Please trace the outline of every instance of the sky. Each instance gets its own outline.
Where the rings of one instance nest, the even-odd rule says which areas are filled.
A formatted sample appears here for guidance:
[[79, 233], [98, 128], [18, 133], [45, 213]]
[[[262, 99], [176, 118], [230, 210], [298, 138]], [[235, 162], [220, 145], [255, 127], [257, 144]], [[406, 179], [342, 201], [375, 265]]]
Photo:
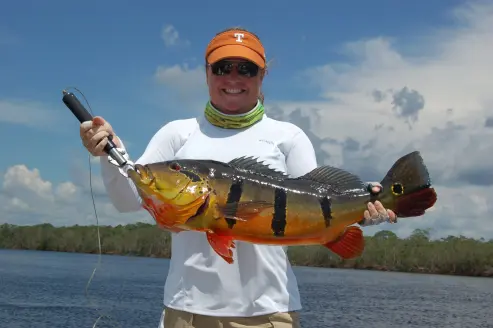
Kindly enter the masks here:
[[291, 122], [303, 129], [314, 144], [319, 165], [334, 165], [358, 174], [366, 181], [380, 181], [390, 167], [401, 156], [416, 149], [421, 152], [438, 193], [438, 202], [422, 217], [401, 219], [396, 225], [383, 224], [363, 230], [369, 235], [386, 228], [405, 238], [415, 229], [428, 229], [436, 238], [451, 235], [493, 239], [493, 206], [493, 78], [493, 1], [392, 1], [388, 0], [331, 2], [313, 1], [251, 1], [240, 6], [224, 1], [144, 2], [125, 1], [47, 2], [20, 0], [2, 3], [0, 14], [0, 222], [19, 224], [85, 225], [95, 223], [90, 191], [89, 168], [92, 172], [92, 183], [100, 224], [111, 225], [153, 221], [146, 212], [119, 214], [111, 205], [102, 185], [97, 160], [89, 166], [89, 157], [79, 138], [79, 123], [62, 102], [62, 89], [75, 86], [85, 95], [93, 112], [108, 120], [125, 143], [133, 160], [140, 156], [154, 133], [168, 121], [200, 115], [208, 98], [202, 61], [205, 47], [215, 33], [232, 26], [244, 26], [260, 36], [271, 64], [263, 86], [267, 115]]

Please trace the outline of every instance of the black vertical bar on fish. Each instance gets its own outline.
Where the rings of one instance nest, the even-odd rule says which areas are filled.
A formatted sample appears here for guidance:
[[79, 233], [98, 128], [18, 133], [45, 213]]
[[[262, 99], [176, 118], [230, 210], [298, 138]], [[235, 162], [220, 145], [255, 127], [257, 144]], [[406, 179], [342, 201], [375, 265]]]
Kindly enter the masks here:
[[[229, 204], [233, 204], [231, 208], [228, 211], [228, 215], [232, 215], [232, 216], [236, 215], [238, 204], [241, 198], [243, 190], [243, 184], [244, 180], [242, 178], [238, 177], [234, 177], [232, 185], [230, 187], [230, 191], [229, 191], [226, 203]], [[237, 220], [225, 218], [228, 224], [228, 226], [231, 230], [233, 228]]]
[[330, 226], [332, 217], [331, 212], [331, 200], [328, 196], [324, 196], [324, 197], [319, 198], [319, 200], [326, 227], [328, 227]]
[[274, 209], [271, 226], [273, 232], [275, 236], [279, 236], [280, 237], [284, 236], [284, 231], [287, 223], [286, 218], [287, 196], [285, 188], [276, 188], [275, 190], [274, 205]]

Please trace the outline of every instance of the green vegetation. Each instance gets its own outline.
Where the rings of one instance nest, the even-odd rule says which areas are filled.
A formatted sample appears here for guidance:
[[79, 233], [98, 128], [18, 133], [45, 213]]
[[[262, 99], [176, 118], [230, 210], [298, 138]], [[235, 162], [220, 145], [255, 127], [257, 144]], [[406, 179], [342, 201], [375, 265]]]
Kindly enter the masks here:
[[[409, 238], [401, 239], [389, 231], [382, 231], [371, 237], [366, 237], [366, 250], [360, 258], [344, 261], [322, 246], [291, 247], [288, 252], [292, 265], [395, 271], [493, 277], [493, 240], [489, 241], [450, 236], [439, 240], [430, 240], [428, 231], [416, 230]], [[4, 224], [0, 226], [0, 248], [89, 253], [98, 253], [97, 234], [95, 226], [54, 227], [49, 224], [33, 226], [19, 226]], [[171, 254], [169, 233], [161, 230], [150, 224], [139, 223], [123, 226], [100, 226], [100, 231], [103, 253], [136, 256], [169, 258]]]

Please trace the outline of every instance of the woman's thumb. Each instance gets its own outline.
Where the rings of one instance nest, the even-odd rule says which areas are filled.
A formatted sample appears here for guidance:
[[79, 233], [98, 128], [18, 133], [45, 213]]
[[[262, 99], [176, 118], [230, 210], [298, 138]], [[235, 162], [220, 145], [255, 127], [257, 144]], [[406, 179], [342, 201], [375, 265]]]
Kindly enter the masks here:
[[105, 120], [101, 117], [99, 116], [95, 116], [92, 121], [93, 123], [93, 125], [101, 126], [105, 124]]

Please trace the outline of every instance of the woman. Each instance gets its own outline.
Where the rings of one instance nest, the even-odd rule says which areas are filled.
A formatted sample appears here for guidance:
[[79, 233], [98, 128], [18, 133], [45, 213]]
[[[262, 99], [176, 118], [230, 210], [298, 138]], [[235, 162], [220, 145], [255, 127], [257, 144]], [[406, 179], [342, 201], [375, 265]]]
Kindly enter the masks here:
[[[199, 117], [174, 121], [166, 124], [153, 136], [143, 155], [135, 162], [143, 164], [174, 159], [211, 159], [226, 162], [241, 156], [254, 156], [274, 168], [295, 177], [300, 176], [317, 167], [315, 152], [310, 141], [304, 132], [293, 124], [274, 120], [265, 115], [261, 88], [266, 69], [266, 59], [263, 45], [256, 35], [244, 29], [232, 28], [218, 33], [208, 45], [205, 53], [206, 67], [206, 78], [209, 89], [210, 101], [206, 104], [204, 114]], [[161, 327], [170, 328], [192, 327], [203, 328], [228, 327], [300, 327], [297, 311], [302, 308], [297, 283], [283, 247], [258, 245], [238, 242], [233, 255], [236, 260], [233, 264], [228, 264], [214, 252], [208, 243], [204, 234], [192, 232], [181, 232], [172, 236], [172, 256], [164, 291], [164, 307]], [[132, 184], [110, 163], [102, 150], [107, 141], [106, 137], [113, 134], [116, 145], [124, 151], [124, 146], [109, 124], [97, 116], [93, 121], [82, 123], [80, 132], [83, 143], [89, 152], [95, 156], [101, 156], [102, 175], [107, 192], [115, 207], [121, 212], [129, 212], [141, 209], [140, 200]], [[379, 202], [368, 205], [368, 209], [363, 213], [366, 225], [375, 220], [395, 220], [395, 213], [385, 210]]]

